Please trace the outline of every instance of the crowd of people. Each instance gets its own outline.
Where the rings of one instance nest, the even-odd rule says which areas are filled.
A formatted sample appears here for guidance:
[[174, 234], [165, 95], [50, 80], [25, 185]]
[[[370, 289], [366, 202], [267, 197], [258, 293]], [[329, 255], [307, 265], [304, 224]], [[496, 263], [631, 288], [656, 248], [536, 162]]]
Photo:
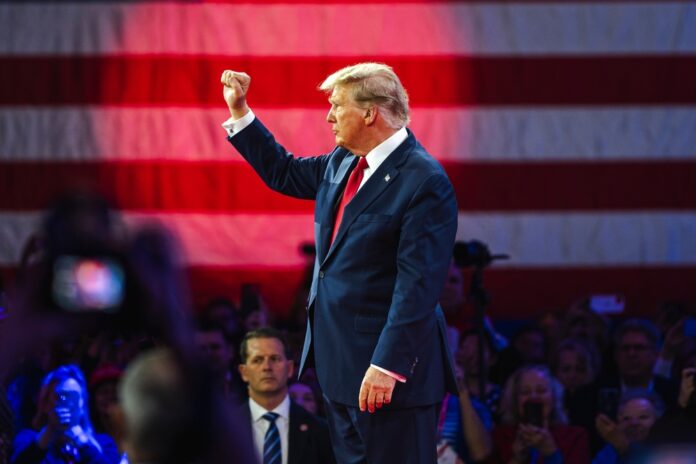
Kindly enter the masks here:
[[[47, 241], [26, 262], [6, 300], [1, 336], [0, 463], [281, 462], [285, 464], [334, 463], [320, 384], [310, 369], [299, 381], [295, 374], [304, 334], [303, 321], [292, 312], [286, 321], [269, 312], [258, 286], [239, 303], [220, 297], [195, 310], [190, 307], [184, 285], [167, 253], [175, 253], [166, 232], [148, 230], [129, 241], [132, 278], [136, 280], [143, 317], [115, 318], [74, 319], [67, 311], [40, 311], [41, 279], [41, 263], [64, 244]], [[695, 313], [687, 305], [669, 304], [656, 309], [654, 320], [604, 316], [595, 310], [590, 297], [501, 330], [499, 321], [489, 319], [481, 330], [473, 325], [462, 270], [453, 264], [441, 299], [460, 393], [444, 397], [438, 423], [438, 458], [440, 463], [477, 462], [504, 463], [622, 463], [649, 456], [664, 445], [696, 444], [696, 340], [683, 330]], [[70, 219], [52, 217], [46, 229], [60, 229], [62, 234], [108, 236], [110, 229], [99, 202], [72, 199], [61, 213]]]

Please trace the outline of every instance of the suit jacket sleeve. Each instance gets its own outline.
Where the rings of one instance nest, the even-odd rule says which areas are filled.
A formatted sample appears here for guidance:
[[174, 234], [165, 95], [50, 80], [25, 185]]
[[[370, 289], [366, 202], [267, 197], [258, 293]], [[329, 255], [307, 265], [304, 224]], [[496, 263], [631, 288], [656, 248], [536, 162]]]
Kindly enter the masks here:
[[457, 206], [453, 188], [444, 172], [437, 172], [429, 175], [415, 191], [409, 202], [401, 226], [397, 256], [397, 275], [388, 318], [372, 357], [371, 363], [404, 376], [408, 379], [418, 360], [416, 355], [421, 347], [432, 341], [424, 339], [429, 335], [423, 328], [436, 321], [434, 312], [444, 283], [453, 248], [457, 225]]
[[295, 157], [277, 142], [273, 136], [257, 117], [250, 125], [228, 139], [270, 188], [281, 193], [301, 199], [314, 199], [328, 163], [329, 155], [314, 157]]

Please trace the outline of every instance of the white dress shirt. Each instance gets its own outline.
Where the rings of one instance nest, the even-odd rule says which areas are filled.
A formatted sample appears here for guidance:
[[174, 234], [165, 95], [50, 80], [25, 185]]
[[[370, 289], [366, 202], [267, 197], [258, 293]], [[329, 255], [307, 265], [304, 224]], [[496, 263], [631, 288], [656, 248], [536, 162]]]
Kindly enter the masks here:
[[[358, 189], [358, 192], [371, 176], [396, 148], [405, 141], [408, 136], [406, 129], [402, 127], [389, 137], [365, 155], [368, 166], [363, 172], [363, 178]], [[240, 132], [254, 121], [255, 117], [254, 113], [250, 110], [246, 115], [236, 120], [231, 117], [226, 121], [222, 123], [222, 127], [226, 130], [229, 136], [231, 137]], [[403, 383], [407, 382], [405, 377], [375, 365], [371, 364], [372, 367], [394, 378], [398, 381]]]
[[273, 412], [279, 415], [275, 422], [280, 435], [282, 462], [284, 464], [288, 464], [288, 458], [290, 399], [288, 394], [285, 398], [273, 411], [268, 411], [249, 397], [249, 406], [251, 414], [252, 427], [254, 446], [257, 453], [259, 463], [263, 463], [263, 450], [265, 434], [270, 426], [270, 422], [261, 417], [268, 412]]

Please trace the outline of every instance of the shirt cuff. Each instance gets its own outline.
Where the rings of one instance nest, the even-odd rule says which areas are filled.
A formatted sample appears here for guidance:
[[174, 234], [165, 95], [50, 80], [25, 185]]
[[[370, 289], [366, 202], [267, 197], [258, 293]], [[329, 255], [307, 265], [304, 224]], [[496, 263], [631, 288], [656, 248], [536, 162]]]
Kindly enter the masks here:
[[406, 383], [406, 378], [403, 376], [380, 367], [373, 364], [371, 364], [371, 368], [372, 367], [383, 373], [388, 375], [393, 378], [402, 383]]
[[255, 118], [253, 111], [249, 110], [249, 112], [241, 118], [235, 120], [231, 117], [220, 125], [227, 131], [229, 137], [233, 137], [233, 136], [241, 131], [253, 122]]

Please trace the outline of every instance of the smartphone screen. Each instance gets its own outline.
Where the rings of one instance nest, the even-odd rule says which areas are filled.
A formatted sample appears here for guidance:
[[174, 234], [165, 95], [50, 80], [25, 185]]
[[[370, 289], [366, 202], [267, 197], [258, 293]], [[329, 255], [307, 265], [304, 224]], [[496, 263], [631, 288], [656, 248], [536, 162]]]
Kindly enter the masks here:
[[539, 402], [533, 401], [527, 401], [524, 405], [523, 415], [522, 422], [533, 425], [537, 427], [543, 427], [543, 404]]
[[124, 299], [125, 293], [125, 281], [123, 269], [114, 259], [98, 257], [60, 256], [54, 262], [54, 271], [51, 289], [53, 301], [61, 308], [67, 311], [78, 312], [94, 311], [112, 313], [117, 312]]

